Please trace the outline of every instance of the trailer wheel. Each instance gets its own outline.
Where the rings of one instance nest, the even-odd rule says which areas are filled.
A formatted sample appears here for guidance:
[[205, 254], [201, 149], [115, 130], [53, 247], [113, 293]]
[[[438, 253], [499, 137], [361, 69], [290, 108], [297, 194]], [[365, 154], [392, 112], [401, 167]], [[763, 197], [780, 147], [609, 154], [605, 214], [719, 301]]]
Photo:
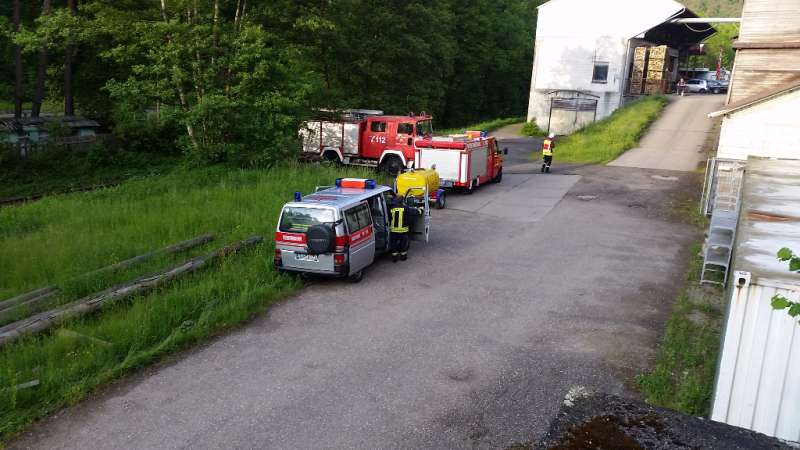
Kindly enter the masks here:
[[385, 171], [391, 176], [396, 176], [402, 171], [403, 165], [401, 160], [396, 156], [387, 156], [381, 165], [384, 171]]
[[445, 192], [441, 192], [441, 194], [437, 197], [436, 202], [436, 208], [439, 209], [444, 209], [446, 206], [446, 196]]

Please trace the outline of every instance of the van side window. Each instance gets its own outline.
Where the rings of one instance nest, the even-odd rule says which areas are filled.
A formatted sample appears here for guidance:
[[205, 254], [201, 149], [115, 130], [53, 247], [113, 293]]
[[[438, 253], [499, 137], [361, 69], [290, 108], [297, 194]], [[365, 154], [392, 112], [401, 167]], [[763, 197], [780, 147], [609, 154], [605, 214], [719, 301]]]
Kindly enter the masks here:
[[371, 123], [371, 128], [370, 128], [372, 132], [385, 132], [386, 130], [386, 122], [378, 121], [374, 121], [372, 122]]
[[400, 134], [413, 134], [413, 124], [409, 123], [399, 123], [397, 129], [397, 133]]
[[362, 203], [357, 206], [348, 210], [344, 213], [348, 231], [348, 233], [353, 233], [361, 229], [372, 225], [371, 216], [367, 204]]

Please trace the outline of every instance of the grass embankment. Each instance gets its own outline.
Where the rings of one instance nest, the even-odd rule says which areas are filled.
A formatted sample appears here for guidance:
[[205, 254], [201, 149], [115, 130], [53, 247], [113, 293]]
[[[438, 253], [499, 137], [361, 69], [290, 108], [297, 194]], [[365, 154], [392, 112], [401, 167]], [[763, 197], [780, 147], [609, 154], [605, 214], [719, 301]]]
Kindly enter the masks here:
[[520, 132], [522, 136], [535, 137], [542, 137], [547, 135], [547, 132], [539, 128], [535, 122], [526, 122], [523, 126]]
[[490, 132], [498, 129], [504, 126], [523, 122], [525, 121], [525, 117], [513, 117], [509, 118], [501, 118], [484, 121], [461, 127], [439, 130], [435, 130], [435, 134], [458, 134], [468, 130], [485, 131]]
[[[308, 193], [317, 185], [328, 184], [338, 176], [365, 176], [366, 171], [293, 165], [266, 170], [229, 170], [220, 167], [193, 171], [180, 170], [167, 175], [126, 182], [119, 186], [92, 192], [49, 197], [34, 203], [0, 209], [0, 299], [56, 283], [62, 291], [57, 302], [67, 302], [125, 280], [158, 271], [191, 257], [253, 234], [265, 235], [266, 244], [230, 257], [201, 272], [183, 278], [148, 295], [112, 305], [89, 317], [71, 320], [52, 333], [25, 339], [0, 349], [0, 440], [7, 438], [33, 420], [80, 399], [97, 386], [242, 321], [299, 287], [297, 280], [278, 274], [272, 267], [272, 239], [280, 206], [298, 190]], [[218, 237], [214, 242], [192, 251], [147, 262], [115, 275], [76, 280], [76, 276], [124, 259], [211, 231]], [[40, 386], [24, 389], [12, 388], [36, 379]], [[76, 338], [74, 332], [90, 338]]]
[[[559, 162], [586, 163], [607, 163], [613, 160], [626, 151], [634, 147], [653, 121], [659, 116], [667, 102], [665, 98], [658, 96], [648, 96], [633, 102], [617, 110], [607, 118], [591, 124], [571, 135], [558, 139], [554, 159]], [[540, 152], [535, 152], [533, 158], [540, 158]]]
[[724, 311], [724, 301], [722, 289], [706, 286], [702, 286], [698, 283], [703, 260], [700, 243], [690, 247], [691, 260], [684, 285], [677, 299], [667, 324], [665, 336], [654, 368], [650, 373], [639, 376], [638, 382], [649, 403], [683, 412], [691, 415], [707, 417], [710, 411]]

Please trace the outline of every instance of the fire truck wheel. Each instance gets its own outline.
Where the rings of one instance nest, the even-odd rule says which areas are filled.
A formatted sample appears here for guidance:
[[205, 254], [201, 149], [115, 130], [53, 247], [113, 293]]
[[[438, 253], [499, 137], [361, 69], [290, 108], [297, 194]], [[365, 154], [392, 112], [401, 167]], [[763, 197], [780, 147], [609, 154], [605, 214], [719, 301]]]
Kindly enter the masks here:
[[322, 159], [322, 163], [328, 165], [337, 165], [341, 163], [337, 154], [331, 151], [329, 151], [324, 154]]
[[401, 171], [403, 167], [402, 161], [398, 157], [394, 156], [387, 156], [382, 165], [383, 169], [391, 176], [397, 176]]
[[444, 209], [446, 205], [446, 195], [443, 191], [438, 197], [436, 200], [436, 208], [439, 209]]
[[362, 269], [348, 277], [348, 280], [353, 283], [359, 283], [363, 278], [363, 269]]
[[322, 224], [313, 226], [306, 231], [306, 238], [308, 249], [308, 253], [313, 254], [321, 254], [333, 251], [335, 242], [335, 232], [329, 225]]
[[502, 180], [503, 172], [502, 168], [501, 168], [493, 180], [496, 183], [500, 183]]
[[469, 187], [464, 190], [464, 193], [468, 195], [470, 195], [474, 193], [475, 189], [475, 183], [473, 179], [470, 183]]

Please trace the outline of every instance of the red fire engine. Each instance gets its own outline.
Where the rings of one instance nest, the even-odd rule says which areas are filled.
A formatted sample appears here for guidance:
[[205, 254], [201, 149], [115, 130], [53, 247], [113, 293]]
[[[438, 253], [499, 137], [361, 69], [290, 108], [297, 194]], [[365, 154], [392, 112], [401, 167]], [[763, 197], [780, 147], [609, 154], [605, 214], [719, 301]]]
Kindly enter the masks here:
[[348, 110], [341, 112], [320, 112], [316, 118], [306, 121], [301, 127], [299, 133], [303, 143], [303, 152], [305, 158], [348, 164], [379, 167], [392, 174], [397, 174], [415, 158], [415, 140], [432, 137], [432, 117], [426, 114], [402, 116], [383, 115], [382, 111], [368, 110]]

